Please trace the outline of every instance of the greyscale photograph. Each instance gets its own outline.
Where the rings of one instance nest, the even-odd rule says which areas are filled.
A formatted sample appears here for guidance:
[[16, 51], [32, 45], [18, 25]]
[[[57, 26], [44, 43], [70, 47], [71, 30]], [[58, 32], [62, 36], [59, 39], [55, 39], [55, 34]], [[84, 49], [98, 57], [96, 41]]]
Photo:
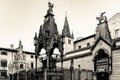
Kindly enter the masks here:
[[0, 0], [0, 80], [120, 80], [120, 22], [120, 0]]

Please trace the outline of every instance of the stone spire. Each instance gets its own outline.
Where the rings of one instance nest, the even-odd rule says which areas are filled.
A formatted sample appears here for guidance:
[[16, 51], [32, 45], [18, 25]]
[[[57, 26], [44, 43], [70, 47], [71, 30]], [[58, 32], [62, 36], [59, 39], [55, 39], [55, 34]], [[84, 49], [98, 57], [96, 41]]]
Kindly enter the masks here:
[[[54, 52], [54, 49], [57, 48], [58, 48], [61, 53], [62, 56], [63, 52], [62, 54], [63, 50], [63, 36], [58, 34], [57, 24], [56, 23], [54, 18], [53, 9], [53, 4], [49, 2], [48, 3], [48, 8], [46, 16], [45, 14], [45, 19], [43, 24], [40, 26], [39, 33], [37, 39], [36, 39], [38, 43], [37, 42], [36, 49], [37, 49], [36, 52], [38, 55], [41, 51], [43, 47], [44, 48], [46, 52], [45, 55], [46, 53], [46, 58], [44, 62], [43, 62], [42, 62], [44, 67], [46, 67], [49, 69], [47, 70], [54, 68], [55, 66], [55, 62], [56, 62], [52, 56]], [[49, 62], [45, 62], [45, 61], [49, 60]]]
[[100, 17], [95, 18], [98, 19], [99, 22], [96, 30], [96, 34], [95, 38], [98, 39], [100, 37], [101, 37], [106, 40], [106, 41], [111, 42], [111, 37], [110, 33], [107, 22], [107, 17], [102, 15], [106, 12], [102, 12], [104, 13], [101, 13]]
[[47, 48], [48, 50], [48, 46], [50, 50], [53, 46], [53, 44], [57, 42], [58, 32], [57, 25], [54, 18], [53, 9], [53, 4], [49, 2], [48, 3], [48, 8], [46, 16], [45, 14], [45, 19], [43, 25], [40, 26], [39, 35], [38, 34], [38, 39], [40, 43], [41, 44], [42, 44], [45, 49]]
[[42, 32], [42, 28], [44, 30], [47, 30], [51, 32], [52, 33], [53, 32], [57, 32], [57, 26], [55, 22], [53, 11], [53, 4], [49, 2], [48, 3], [49, 10], [48, 8], [47, 13], [45, 16], [45, 18], [43, 26], [40, 28]]
[[65, 16], [65, 20], [64, 25], [62, 32], [62, 34], [66, 37], [73, 38], [73, 37], [70, 33], [69, 24], [67, 18], [67, 16]]

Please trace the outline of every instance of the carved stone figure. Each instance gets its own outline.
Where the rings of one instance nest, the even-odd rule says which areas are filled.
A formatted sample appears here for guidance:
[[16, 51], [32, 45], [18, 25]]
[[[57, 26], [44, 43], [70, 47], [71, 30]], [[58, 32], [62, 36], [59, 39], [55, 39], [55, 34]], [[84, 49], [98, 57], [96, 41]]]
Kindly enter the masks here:
[[8, 71], [11, 75], [13, 73], [14, 67], [14, 65], [11, 61], [8, 66]]
[[99, 22], [99, 24], [106, 22], [107, 22], [107, 17], [102, 15], [106, 14], [104, 13], [106, 12], [102, 12], [100, 15], [100, 17], [96, 17], [96, 18]]
[[19, 44], [18, 48], [23, 49], [23, 46], [21, 40], [19, 40]]
[[17, 48], [18, 50], [17, 55], [16, 53], [14, 57], [15, 61], [23, 60], [26, 60], [26, 56], [24, 52], [23, 54], [22, 48], [23, 50], [23, 46], [21, 40], [19, 42], [19, 47]]
[[53, 12], [52, 7], [53, 9], [53, 4], [49, 2], [48, 5], [49, 9], [48, 9], [47, 13], [52, 13]]

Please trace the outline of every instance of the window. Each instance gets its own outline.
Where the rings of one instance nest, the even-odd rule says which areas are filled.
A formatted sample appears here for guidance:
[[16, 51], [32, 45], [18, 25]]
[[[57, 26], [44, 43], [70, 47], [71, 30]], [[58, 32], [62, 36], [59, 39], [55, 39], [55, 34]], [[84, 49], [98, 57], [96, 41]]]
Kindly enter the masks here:
[[81, 69], [81, 65], [78, 65], [78, 69], [80, 70]]
[[87, 43], [87, 47], [90, 46], [90, 43]]
[[119, 35], [120, 30], [118, 29], [116, 30], [115, 31], [115, 36], [116, 38], [120, 36]]
[[3, 51], [1, 51], [1, 55], [7, 55], [7, 52]]
[[68, 40], [68, 44], [71, 44], [71, 40], [69, 38]]
[[7, 61], [5, 60], [1, 60], [1, 67], [7, 67]]
[[31, 55], [31, 58], [33, 58], [33, 55]]
[[23, 69], [24, 68], [23, 64], [20, 64], [20, 69]]
[[78, 47], [80, 50], [81, 46], [81, 45], [79, 45]]
[[34, 63], [31, 63], [31, 67], [33, 70], [34, 66]]
[[7, 76], [7, 70], [2, 70], [1, 73], [0, 77], [1, 75], [1, 78], [6, 78]]

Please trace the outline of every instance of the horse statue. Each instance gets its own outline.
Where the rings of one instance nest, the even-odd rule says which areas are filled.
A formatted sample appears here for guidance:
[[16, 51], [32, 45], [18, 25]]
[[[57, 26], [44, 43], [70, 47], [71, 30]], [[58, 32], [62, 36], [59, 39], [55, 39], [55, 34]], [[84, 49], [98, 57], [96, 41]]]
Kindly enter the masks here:
[[100, 24], [107, 21], [107, 17], [102, 15], [106, 14], [104, 13], [106, 12], [102, 12], [100, 15], [100, 17], [96, 17], [96, 21], [97, 19], [99, 21], [99, 25]]

